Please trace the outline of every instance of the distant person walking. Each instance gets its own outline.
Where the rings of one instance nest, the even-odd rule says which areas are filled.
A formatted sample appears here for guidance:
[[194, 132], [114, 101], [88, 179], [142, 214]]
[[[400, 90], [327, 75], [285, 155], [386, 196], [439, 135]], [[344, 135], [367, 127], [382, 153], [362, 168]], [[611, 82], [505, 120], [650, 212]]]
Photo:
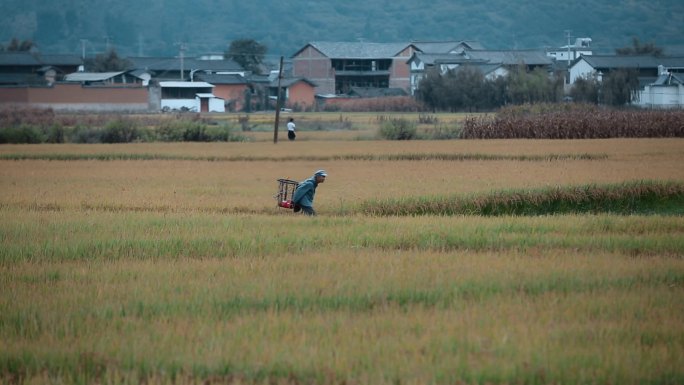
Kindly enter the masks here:
[[295, 129], [296, 127], [293, 118], [290, 118], [288, 123], [287, 124], [288, 134], [288, 138], [290, 141], [294, 141], [296, 137]]
[[314, 198], [317, 186], [321, 183], [324, 183], [327, 174], [325, 170], [317, 170], [313, 176], [305, 180], [299, 184], [294, 193], [292, 201], [294, 205], [294, 212], [302, 211], [305, 215], [315, 216], [316, 214], [313, 205]]

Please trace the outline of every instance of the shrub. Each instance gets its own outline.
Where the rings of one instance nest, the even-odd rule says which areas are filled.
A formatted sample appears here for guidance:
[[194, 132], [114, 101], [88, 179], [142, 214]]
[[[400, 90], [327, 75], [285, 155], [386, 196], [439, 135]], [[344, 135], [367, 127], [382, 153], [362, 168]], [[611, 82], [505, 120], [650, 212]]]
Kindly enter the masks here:
[[352, 99], [324, 105], [324, 110], [330, 112], [335, 112], [339, 111], [346, 112], [361, 112], [382, 111], [405, 112], [415, 112], [424, 110], [424, 106], [413, 98], [408, 96], [397, 96], [393, 97], [365, 98]]
[[0, 128], [0, 143], [21, 144], [34, 144], [43, 142], [43, 135], [40, 129], [31, 125], [23, 125], [16, 127], [12, 126]]
[[80, 124], [74, 128], [72, 133], [70, 137], [70, 141], [74, 143], [92, 144], [93, 143], [101, 143], [102, 130], [94, 127]]
[[67, 136], [68, 138], [67, 130], [64, 126], [58, 123], [53, 123], [47, 130], [45, 141], [49, 143], [65, 143]]
[[417, 128], [415, 123], [403, 118], [393, 118], [383, 122], [380, 129], [380, 135], [383, 139], [394, 140], [410, 140], [416, 138]]
[[226, 141], [226, 142], [231, 140], [231, 127], [225, 124], [221, 125], [210, 126], [206, 127], [205, 132], [205, 136], [207, 141]]
[[209, 125], [197, 120], [175, 120], [162, 123], [156, 130], [156, 139], [167, 142], [182, 141], [207, 142], [210, 141], [223, 141], [242, 140], [239, 138], [234, 138], [231, 133], [233, 128], [228, 124], [218, 125]]
[[104, 143], [129, 143], [135, 141], [139, 137], [137, 124], [133, 120], [120, 118], [115, 120], [114, 120], [107, 123], [102, 133], [101, 140]]
[[433, 129], [426, 134], [427, 138], [433, 140], [440, 140], [457, 139], [462, 136], [462, 129], [460, 126], [456, 125], [449, 126], [444, 124], [435, 124]]

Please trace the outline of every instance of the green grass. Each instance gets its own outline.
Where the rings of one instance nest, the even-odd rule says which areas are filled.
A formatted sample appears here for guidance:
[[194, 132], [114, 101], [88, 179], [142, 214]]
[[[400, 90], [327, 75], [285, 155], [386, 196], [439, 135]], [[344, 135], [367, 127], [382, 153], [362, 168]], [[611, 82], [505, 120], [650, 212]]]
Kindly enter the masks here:
[[499, 161], [503, 160], [520, 161], [553, 161], [576, 160], [604, 160], [609, 157], [605, 154], [591, 154], [587, 153], [573, 154], [512, 155], [500, 154], [454, 153], [408, 153], [386, 154], [356, 154], [323, 156], [303, 155], [281, 156], [252, 156], [248, 155], [230, 156], [194, 156], [169, 154], [109, 153], [77, 154], [57, 153], [36, 154], [32, 153], [9, 153], [0, 155], [0, 160], [11, 160], [15, 161], [26, 160], [73, 161], [93, 160], [102, 161], [129, 160], [174, 160], [232, 162], [243, 161], [337, 161], [346, 160], [353, 161], [357, 160], [366, 161], [420, 161], [435, 160], [458, 161]]
[[616, 184], [598, 185], [563, 186], [532, 190], [510, 190], [472, 196], [442, 196], [376, 199], [366, 201], [360, 204], [360, 211], [370, 215], [388, 216], [401, 215], [547, 215], [582, 213], [612, 213], [625, 215], [640, 214], [684, 215], [684, 184], [677, 182], [645, 181], [635, 181]]
[[[49, 212], [23, 212], [19, 220], [17, 210], [0, 210], [0, 219], [4, 222], [0, 236], [3, 247], [0, 251], [0, 265], [26, 261], [43, 261], [193, 258], [238, 258], [345, 249], [408, 250], [441, 251], [466, 250], [486, 251], [510, 249], [523, 251], [538, 248], [550, 250], [603, 250], [639, 255], [657, 254], [684, 255], [681, 221], [678, 217], [660, 218], [638, 217], [634, 219], [611, 216], [528, 218], [504, 217], [495, 221], [465, 217], [426, 218], [420, 221], [393, 219], [390, 225], [383, 218], [333, 217], [304, 221], [297, 217], [283, 216], [227, 216], [203, 213], [91, 213], [87, 211], [77, 215], [67, 211]], [[646, 234], [643, 226], [658, 226]], [[92, 216], [99, 220], [93, 223]]]
[[610, 185], [585, 185], [533, 190], [510, 190], [470, 196], [426, 197], [368, 201], [315, 219], [271, 210], [258, 213], [238, 213], [219, 210], [97, 204], [68, 207], [57, 204], [0, 206], [0, 383], [17, 384], [398, 384], [684, 384], [684, 246], [683, 185], [678, 182], [637, 181]]

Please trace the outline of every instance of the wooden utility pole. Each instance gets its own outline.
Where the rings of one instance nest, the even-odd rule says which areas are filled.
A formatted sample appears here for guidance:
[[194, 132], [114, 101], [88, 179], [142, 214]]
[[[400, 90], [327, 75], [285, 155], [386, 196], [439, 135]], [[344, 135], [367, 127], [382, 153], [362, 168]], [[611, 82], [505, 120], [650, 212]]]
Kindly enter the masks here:
[[281, 107], [280, 108], [281, 100], [281, 83], [283, 67], [283, 62], [284, 58], [282, 55], [280, 58], [278, 78], [277, 87], [276, 111], [275, 117], [274, 132], [273, 142], [276, 144], [278, 140], [278, 135], [279, 119]]

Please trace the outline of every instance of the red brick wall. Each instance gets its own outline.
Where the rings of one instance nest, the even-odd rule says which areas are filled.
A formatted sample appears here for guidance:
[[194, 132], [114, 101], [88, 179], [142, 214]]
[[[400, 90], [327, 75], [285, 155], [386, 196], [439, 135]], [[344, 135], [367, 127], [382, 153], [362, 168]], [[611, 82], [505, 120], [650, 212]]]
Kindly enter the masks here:
[[305, 77], [318, 85], [314, 91], [318, 93], [334, 93], [334, 72], [332, 69], [330, 59], [325, 56], [311, 46], [306, 46], [297, 56], [293, 57], [293, 77]]
[[0, 88], [0, 102], [23, 103], [39, 103], [43, 104], [50, 103], [64, 104], [73, 103], [102, 103], [106, 104], [117, 103], [127, 104], [138, 103], [148, 103], [148, 91], [146, 87], [83, 87], [79, 84], [56, 84], [52, 87], [30, 87]]
[[129, 88], [117, 87], [83, 87], [78, 84], [57, 84], [51, 88], [31, 88], [29, 94], [29, 103], [123, 103], [127, 104], [134, 103], [148, 103], [148, 91], [146, 87], [133, 87]]
[[229, 85], [223, 84], [225, 85], [215, 85], [213, 90], [213, 94], [218, 97], [222, 98], [226, 101], [231, 101], [231, 108], [235, 111], [242, 111], [244, 107], [245, 97], [245, 91], [247, 88], [246, 84]]
[[390, 88], [400, 88], [410, 91], [410, 65], [406, 63], [410, 58], [414, 50], [412, 46], [409, 46], [393, 59], [390, 80]]
[[315, 90], [308, 82], [300, 81], [289, 87], [288, 94], [288, 104], [292, 105], [297, 104], [303, 107], [310, 107], [314, 105], [315, 99]]
[[79, 84], [56, 84], [51, 87], [16, 87], [8, 88], [0, 87], [0, 103], [23, 104], [30, 104], [42, 107], [51, 107], [57, 109], [82, 110], [96, 110], [100, 111], [115, 110], [150, 110], [149, 92], [147, 87], [83, 87]]

